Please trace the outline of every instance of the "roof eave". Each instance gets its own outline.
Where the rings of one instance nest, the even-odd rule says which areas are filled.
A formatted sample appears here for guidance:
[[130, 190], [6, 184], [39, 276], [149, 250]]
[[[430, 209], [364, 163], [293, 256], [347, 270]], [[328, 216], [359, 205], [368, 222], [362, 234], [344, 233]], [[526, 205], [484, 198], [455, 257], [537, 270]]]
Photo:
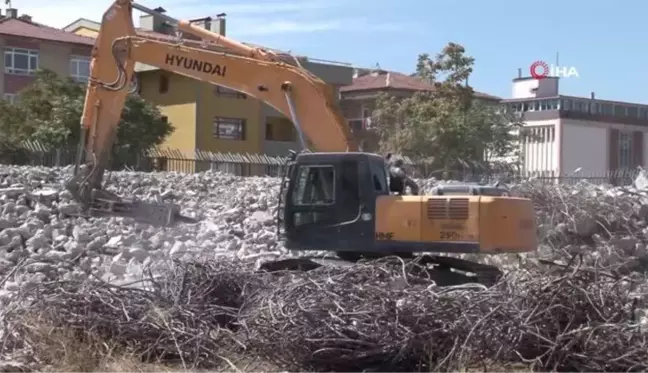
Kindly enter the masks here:
[[373, 90], [375, 91], [398, 90], [402, 91], [423, 92], [433, 92], [435, 89], [421, 89], [408, 87], [390, 86], [376, 87], [356, 88], [352, 88], [339, 91], [342, 92], [350, 92], [350, 93], [354, 92], [369, 91]]
[[89, 43], [76, 42], [59, 40], [53, 39], [46, 39], [32, 36], [18, 35], [0, 32], [0, 36], [9, 37], [21, 38], [26, 39], [36, 40], [40, 42], [50, 42], [68, 44], [80, 45], [89, 47], [93, 47], [94, 43], [91, 44]]

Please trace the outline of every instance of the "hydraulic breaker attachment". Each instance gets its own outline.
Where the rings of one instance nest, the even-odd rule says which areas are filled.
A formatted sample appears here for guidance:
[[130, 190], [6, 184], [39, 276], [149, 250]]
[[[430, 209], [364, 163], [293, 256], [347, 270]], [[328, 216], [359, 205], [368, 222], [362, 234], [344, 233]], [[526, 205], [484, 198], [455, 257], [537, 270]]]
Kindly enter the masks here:
[[76, 200], [82, 204], [82, 210], [79, 216], [91, 217], [110, 216], [129, 217], [136, 221], [157, 226], [170, 226], [177, 222], [183, 222], [188, 223], [195, 222], [195, 220], [180, 214], [180, 206], [176, 204], [166, 203], [153, 203], [141, 201], [135, 198], [125, 198], [117, 196], [103, 189], [93, 189], [88, 193], [84, 193], [84, 189], [89, 185], [78, 183], [77, 178], [73, 178], [66, 185], [67, 190], [71, 192]]

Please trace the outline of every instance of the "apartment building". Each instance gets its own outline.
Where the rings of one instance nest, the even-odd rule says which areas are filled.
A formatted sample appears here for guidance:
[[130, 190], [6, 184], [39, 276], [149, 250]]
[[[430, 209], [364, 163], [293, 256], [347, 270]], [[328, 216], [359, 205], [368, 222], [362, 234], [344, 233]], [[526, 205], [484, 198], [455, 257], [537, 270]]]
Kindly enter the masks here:
[[[165, 146], [191, 154], [197, 150], [228, 152], [264, 153], [270, 155], [286, 155], [289, 149], [299, 149], [297, 134], [291, 120], [268, 105], [242, 93], [168, 72], [153, 66], [137, 64], [136, 69], [139, 75], [140, 93], [144, 98], [156, 104], [176, 128], [175, 132], [166, 141]], [[301, 65], [337, 89], [352, 82], [353, 69], [349, 64], [318, 60], [301, 56], [295, 57], [280, 51], [273, 51], [281, 56], [289, 63], [294, 63], [296, 58]], [[177, 40], [174, 30], [161, 19], [153, 15], [142, 15], [140, 19], [140, 26], [137, 31], [139, 35], [158, 40], [167, 41]], [[222, 16], [214, 18], [208, 17], [190, 20], [195, 24], [222, 35], [226, 35], [226, 18]], [[84, 19], [79, 19], [63, 29], [81, 35], [95, 35], [99, 28], [98, 23]], [[191, 35], [183, 35], [183, 42], [188, 45], [202, 48], [207, 47]], [[223, 51], [213, 45], [206, 48]], [[161, 12], [165, 12], [163, 8], [157, 8]]]
[[45, 68], [54, 71], [63, 76], [70, 76], [81, 82], [87, 81], [89, 73], [89, 58], [94, 41], [94, 39], [70, 33], [34, 22], [29, 15], [19, 15], [17, 8], [7, 8], [5, 14], [0, 13], [0, 46], [4, 53], [4, 63], [0, 71], [0, 93], [4, 99], [12, 102], [16, 99], [17, 93], [31, 83], [37, 70]]
[[[356, 136], [362, 143], [365, 150], [373, 150], [377, 144], [377, 139], [373, 138], [371, 133], [365, 130], [371, 126], [371, 118], [377, 97], [381, 93], [387, 93], [396, 97], [410, 97], [417, 92], [430, 92], [434, 90], [434, 86], [415, 77], [397, 72], [383, 70], [379, 68], [373, 69], [355, 69], [352, 84], [340, 88], [340, 103], [344, 116], [348, 121]], [[499, 102], [502, 98], [480, 92], [475, 92], [475, 98], [495, 104]]]
[[647, 139], [648, 133], [648, 105], [599, 99], [594, 93], [587, 97], [568, 96], [559, 94], [559, 77], [549, 77], [541, 80], [520, 76], [513, 80], [512, 98], [501, 101], [507, 109], [519, 115], [531, 133], [520, 145], [524, 170], [531, 172], [549, 172], [559, 175], [571, 175], [578, 169], [576, 176], [601, 175], [607, 172], [621, 170], [630, 170], [648, 163]]

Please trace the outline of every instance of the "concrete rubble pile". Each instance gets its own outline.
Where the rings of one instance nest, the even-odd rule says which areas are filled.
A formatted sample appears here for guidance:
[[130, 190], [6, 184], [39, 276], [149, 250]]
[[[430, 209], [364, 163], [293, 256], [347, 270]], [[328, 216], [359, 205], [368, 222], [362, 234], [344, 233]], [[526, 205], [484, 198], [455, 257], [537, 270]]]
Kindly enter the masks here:
[[[186, 223], [167, 228], [158, 228], [117, 217], [108, 217], [87, 219], [70, 217], [79, 209], [63, 182], [71, 176], [72, 167], [58, 168], [0, 166], [0, 273], [7, 273], [20, 264], [22, 273], [4, 281], [2, 295], [19, 288], [60, 276], [71, 279], [83, 278], [90, 272], [108, 281], [129, 281], [138, 278], [148, 265], [175, 259], [197, 258], [206, 260], [227, 257], [259, 262], [301, 254], [288, 252], [277, 239], [275, 222], [280, 179], [268, 177], [241, 177], [209, 172], [195, 174], [116, 172], [107, 175], [106, 189], [121, 196], [134, 196], [142, 200], [175, 202], [181, 205], [182, 213], [200, 221], [193, 224]], [[648, 183], [638, 179], [639, 187], [613, 188], [582, 183], [571, 187], [538, 184], [532, 181], [511, 187], [512, 193], [533, 198], [536, 203], [540, 229], [539, 256], [556, 258], [577, 252], [585, 253], [590, 261], [603, 257], [606, 261], [618, 262], [628, 256], [643, 258], [648, 252], [644, 241], [648, 240]], [[474, 257], [480, 261], [507, 267], [518, 264], [520, 256], [505, 256]], [[418, 180], [424, 193], [436, 184], [437, 180]]]
[[603, 266], [607, 268], [614, 267], [624, 268], [628, 271], [640, 270], [648, 261], [648, 176], [642, 169], [632, 185], [615, 187], [607, 185], [595, 185], [584, 181], [571, 185], [556, 185], [540, 184], [533, 180], [511, 187], [513, 194], [533, 199], [539, 228], [538, 236], [540, 245], [537, 253], [538, 257], [565, 262], [576, 255], [583, 258], [585, 264]]
[[108, 175], [106, 189], [121, 196], [132, 196], [149, 201], [167, 201], [181, 204], [183, 215], [197, 219], [199, 223], [182, 223], [173, 227], [161, 228], [133, 222], [127, 218], [105, 217], [87, 219], [70, 216], [79, 210], [63, 183], [72, 173], [71, 167], [60, 169], [28, 167], [0, 166], [0, 273], [7, 273], [20, 264], [20, 274], [4, 281], [2, 294], [52, 278], [76, 279], [85, 277], [90, 272], [108, 281], [129, 281], [137, 278], [148, 265], [176, 259], [198, 258], [208, 260], [224, 256], [249, 261], [262, 261], [290, 255], [277, 240], [275, 221], [279, 179], [258, 177], [244, 178], [207, 172], [198, 174], [117, 172]]
[[[582, 182], [571, 186], [547, 184], [532, 180], [511, 187], [511, 194], [533, 199], [539, 225], [539, 251], [525, 255], [470, 257], [509, 269], [504, 282], [487, 290], [481, 286], [440, 289], [426, 280], [406, 276], [400, 262], [334, 268], [284, 276], [257, 274], [251, 269], [263, 261], [291, 256], [276, 238], [276, 211], [280, 179], [275, 178], [241, 177], [208, 172], [196, 174], [115, 172], [107, 176], [107, 189], [121, 196], [134, 196], [147, 201], [172, 201], [181, 205], [183, 213], [199, 221], [162, 229], [116, 217], [84, 219], [70, 216], [79, 209], [63, 186], [72, 169], [0, 166], [0, 301], [7, 305], [5, 323], [14, 325], [13, 340], [17, 344], [30, 332], [30, 320], [20, 319], [24, 313], [47, 314], [59, 325], [93, 325], [130, 346], [138, 343], [143, 351], [162, 340], [173, 350], [180, 339], [201, 348], [186, 348], [186, 359], [216, 355], [222, 343], [204, 330], [245, 326], [246, 344], [255, 352], [287, 369], [321, 371], [345, 371], [370, 369], [413, 370], [426, 359], [431, 337], [438, 355], [433, 370], [457, 370], [486, 356], [499, 356], [504, 361], [538, 361], [539, 370], [599, 371], [648, 369], [648, 351], [643, 332], [648, 320], [645, 273], [648, 255], [648, 178], [643, 170], [631, 187], [600, 186]], [[146, 292], [121, 286], [115, 292], [104, 285], [108, 282], [125, 284], [147, 276], [150, 268], [167, 273], [161, 290]], [[167, 308], [186, 329], [168, 334], [156, 318], [145, 317], [150, 307]], [[210, 261], [216, 265], [201, 264], [179, 271], [172, 259]], [[423, 193], [435, 185], [436, 180], [419, 180]], [[207, 314], [223, 315], [227, 321], [210, 320]], [[617, 360], [613, 359], [633, 345], [633, 350]], [[24, 296], [32, 288], [38, 297]], [[341, 329], [351, 337], [340, 339]], [[455, 348], [459, 342], [468, 350]], [[365, 344], [351, 344], [360, 338]]]

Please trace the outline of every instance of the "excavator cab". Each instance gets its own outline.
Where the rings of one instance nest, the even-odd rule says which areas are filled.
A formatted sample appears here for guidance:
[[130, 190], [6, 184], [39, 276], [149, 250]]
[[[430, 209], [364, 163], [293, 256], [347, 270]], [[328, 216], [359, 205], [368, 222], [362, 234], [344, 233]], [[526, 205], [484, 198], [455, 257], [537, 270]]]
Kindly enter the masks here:
[[376, 154], [348, 152], [350, 153], [302, 153], [297, 156], [291, 168], [286, 189], [283, 215], [286, 243], [286, 248], [296, 250], [332, 250], [340, 252], [359, 251], [373, 251], [375, 231], [376, 199], [380, 196], [389, 196], [388, 177], [384, 158]]

